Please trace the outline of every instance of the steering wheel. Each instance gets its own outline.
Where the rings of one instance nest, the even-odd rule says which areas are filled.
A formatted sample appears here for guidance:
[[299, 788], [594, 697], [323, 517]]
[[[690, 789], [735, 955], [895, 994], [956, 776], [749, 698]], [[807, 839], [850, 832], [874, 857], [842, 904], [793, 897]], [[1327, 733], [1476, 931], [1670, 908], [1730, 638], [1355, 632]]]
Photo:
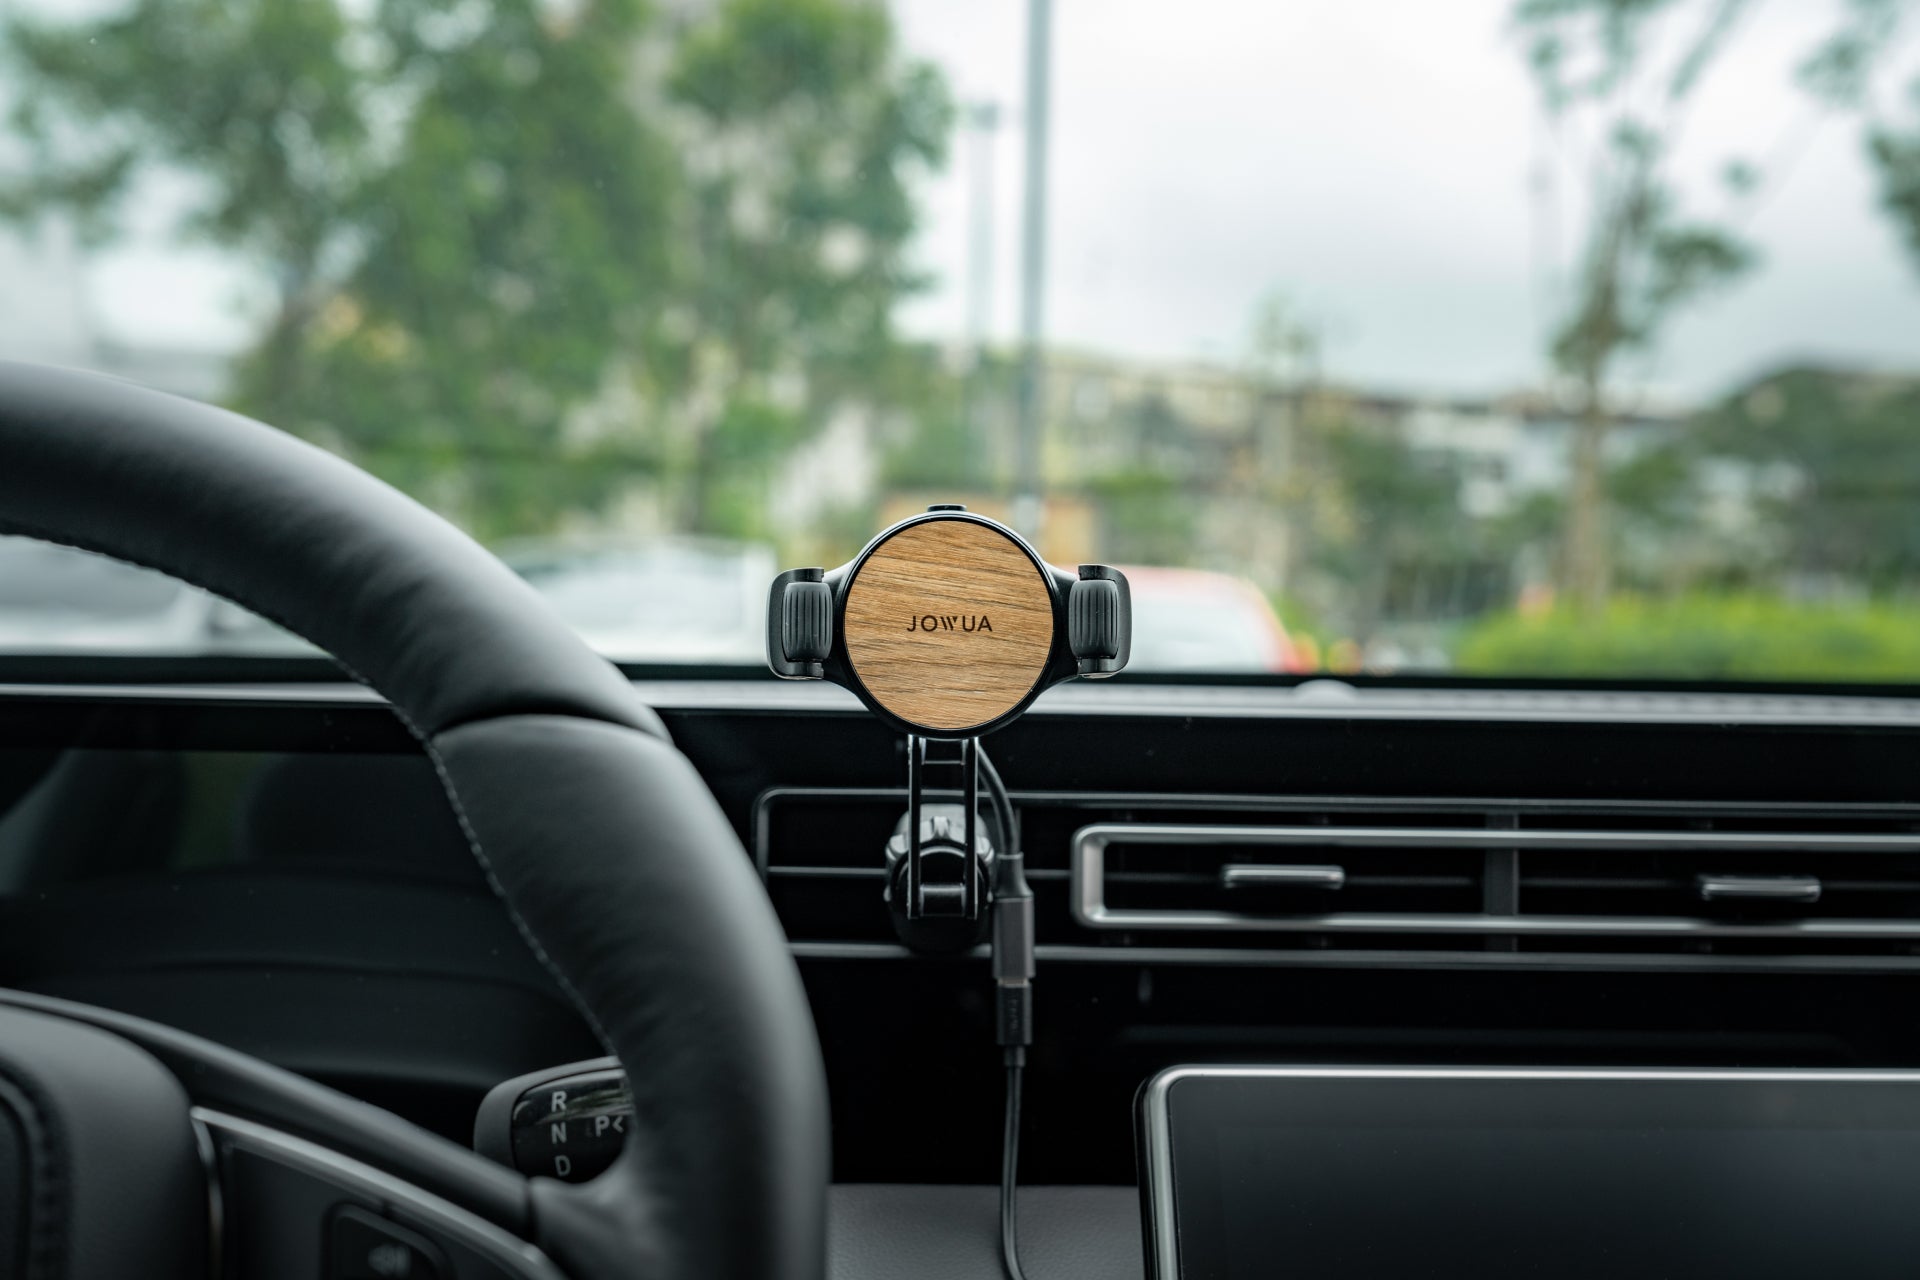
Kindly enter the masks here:
[[337, 457], [235, 414], [100, 376], [0, 362], [0, 529], [108, 554], [210, 589], [315, 643], [388, 700], [430, 756], [476, 857], [530, 945], [626, 1069], [634, 1097], [633, 1127], [620, 1158], [594, 1181], [577, 1185], [521, 1176], [375, 1108], [176, 1029], [69, 1002], [0, 990], [0, 1274], [47, 1278], [269, 1276], [676, 1278], [817, 1277], [822, 1273], [829, 1150], [824, 1068], [806, 997], [779, 924], [734, 832], [696, 772], [624, 678], [556, 620], [532, 589], [451, 524]]

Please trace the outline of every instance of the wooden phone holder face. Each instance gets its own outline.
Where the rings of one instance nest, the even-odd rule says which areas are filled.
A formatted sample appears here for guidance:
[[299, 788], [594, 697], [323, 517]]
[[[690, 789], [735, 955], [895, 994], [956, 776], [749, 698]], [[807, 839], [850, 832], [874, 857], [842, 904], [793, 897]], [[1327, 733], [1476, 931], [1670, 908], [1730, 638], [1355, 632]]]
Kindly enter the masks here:
[[829, 680], [849, 688], [880, 717], [902, 732], [936, 738], [966, 738], [988, 733], [1015, 718], [1048, 686], [1076, 675], [1105, 676], [1124, 667], [1130, 646], [1130, 601], [1124, 576], [1107, 566], [1081, 565], [1076, 575], [1048, 565], [1011, 529], [958, 507], [937, 507], [883, 531], [851, 562], [835, 570], [793, 569], [776, 577], [769, 601], [768, 660], [776, 675]]

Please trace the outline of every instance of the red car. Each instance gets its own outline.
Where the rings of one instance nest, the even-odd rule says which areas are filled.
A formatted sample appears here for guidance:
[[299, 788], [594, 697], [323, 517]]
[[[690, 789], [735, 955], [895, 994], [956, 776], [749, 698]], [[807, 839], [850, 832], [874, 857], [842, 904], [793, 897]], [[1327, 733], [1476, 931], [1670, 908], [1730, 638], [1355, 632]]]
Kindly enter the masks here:
[[1171, 568], [1126, 567], [1133, 603], [1133, 643], [1130, 669], [1139, 671], [1300, 672], [1312, 670], [1264, 594], [1246, 579], [1216, 572]]

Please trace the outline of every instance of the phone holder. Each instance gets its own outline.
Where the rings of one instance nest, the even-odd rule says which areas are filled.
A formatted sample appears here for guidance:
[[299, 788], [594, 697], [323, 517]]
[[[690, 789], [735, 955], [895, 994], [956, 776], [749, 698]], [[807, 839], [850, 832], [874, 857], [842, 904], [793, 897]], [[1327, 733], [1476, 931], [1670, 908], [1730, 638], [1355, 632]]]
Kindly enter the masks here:
[[825, 679], [851, 690], [882, 720], [901, 732], [937, 740], [981, 737], [1016, 719], [1045, 689], [1070, 677], [1108, 677], [1125, 667], [1131, 648], [1130, 596], [1124, 574], [1105, 565], [1080, 565], [1075, 575], [1049, 565], [1012, 529], [956, 505], [943, 505], [903, 521], [880, 533], [849, 563], [835, 569], [790, 569], [774, 579], [769, 600], [767, 654], [774, 674], [791, 679]]
[[[809, 568], [784, 571], [772, 583], [767, 620], [767, 657], [774, 674], [788, 679], [825, 679], [851, 690], [883, 722], [908, 736], [909, 808], [904, 851], [889, 854], [899, 892], [888, 895], [898, 919], [979, 921], [982, 904], [974, 866], [936, 871], [929, 846], [951, 844], [970, 862], [982, 858], [975, 826], [979, 789], [976, 739], [1014, 721], [1044, 690], [1068, 678], [1111, 676], [1126, 666], [1131, 646], [1131, 601], [1126, 577], [1110, 566], [1083, 564], [1073, 573], [1048, 565], [1014, 530], [956, 505], [936, 505], [879, 533], [851, 562], [834, 569]], [[940, 841], [933, 824], [922, 821], [931, 742], [960, 742], [955, 765], [960, 773], [961, 830]]]

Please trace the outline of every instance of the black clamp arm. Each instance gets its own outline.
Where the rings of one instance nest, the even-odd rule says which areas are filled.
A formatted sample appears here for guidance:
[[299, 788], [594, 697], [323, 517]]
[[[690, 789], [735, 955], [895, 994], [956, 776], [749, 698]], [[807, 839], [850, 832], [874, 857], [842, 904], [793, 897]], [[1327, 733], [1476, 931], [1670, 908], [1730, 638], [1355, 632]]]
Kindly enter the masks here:
[[834, 636], [834, 590], [819, 567], [785, 571], [774, 579], [769, 603], [767, 649], [769, 665], [777, 676], [799, 679], [825, 679], [825, 662], [832, 653]]

